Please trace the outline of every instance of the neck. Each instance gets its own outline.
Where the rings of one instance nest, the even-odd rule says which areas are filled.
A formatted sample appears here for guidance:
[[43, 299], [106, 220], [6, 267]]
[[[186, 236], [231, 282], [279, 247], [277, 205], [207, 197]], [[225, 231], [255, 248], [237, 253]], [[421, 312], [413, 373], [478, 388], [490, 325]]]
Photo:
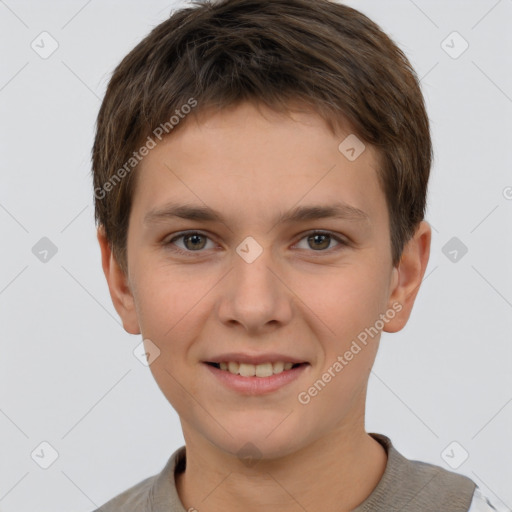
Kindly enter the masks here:
[[386, 467], [387, 456], [384, 448], [361, 428], [352, 432], [340, 428], [298, 451], [285, 457], [268, 460], [260, 460], [251, 467], [240, 467], [240, 462], [237, 458], [220, 451], [209, 443], [195, 442], [186, 439], [186, 471], [175, 475], [177, 492], [186, 510], [206, 509], [210, 512], [252, 511], [289, 512], [300, 510], [319, 510], [340, 512], [353, 510], [369, 496], [380, 480]]

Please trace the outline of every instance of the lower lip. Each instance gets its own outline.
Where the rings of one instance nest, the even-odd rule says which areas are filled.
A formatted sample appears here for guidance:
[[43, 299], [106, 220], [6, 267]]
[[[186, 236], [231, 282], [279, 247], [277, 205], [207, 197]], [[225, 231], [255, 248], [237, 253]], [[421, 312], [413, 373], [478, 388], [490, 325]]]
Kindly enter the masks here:
[[260, 395], [270, 393], [283, 387], [298, 378], [310, 365], [308, 364], [303, 364], [295, 368], [289, 370], [285, 370], [280, 373], [267, 377], [244, 377], [240, 375], [236, 375], [226, 370], [222, 370], [210, 365], [203, 363], [211, 373], [227, 387], [240, 393], [250, 395]]

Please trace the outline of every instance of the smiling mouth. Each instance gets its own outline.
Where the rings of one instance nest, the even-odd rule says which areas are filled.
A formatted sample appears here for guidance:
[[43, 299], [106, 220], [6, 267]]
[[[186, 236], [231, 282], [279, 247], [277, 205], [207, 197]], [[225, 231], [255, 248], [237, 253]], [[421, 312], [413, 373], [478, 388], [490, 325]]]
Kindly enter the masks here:
[[294, 369], [300, 366], [306, 365], [310, 363], [294, 363], [296, 364], [280, 362], [259, 364], [255, 365], [251, 364], [234, 362], [230, 361], [231, 362], [220, 362], [222, 363], [209, 362], [205, 363], [216, 368], [230, 373], [234, 375], [239, 375], [243, 377], [268, 377]]

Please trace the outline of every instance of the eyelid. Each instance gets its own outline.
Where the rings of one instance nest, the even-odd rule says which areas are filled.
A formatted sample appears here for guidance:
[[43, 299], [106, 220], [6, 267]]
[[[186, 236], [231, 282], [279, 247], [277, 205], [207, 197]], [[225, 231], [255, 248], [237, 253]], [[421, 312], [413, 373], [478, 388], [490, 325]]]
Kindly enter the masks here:
[[[329, 236], [338, 243], [338, 246], [329, 249], [316, 251], [312, 249], [311, 250], [303, 249], [306, 251], [312, 253], [316, 253], [319, 255], [326, 254], [330, 254], [338, 249], [335, 248], [339, 246], [344, 247], [351, 245], [349, 241], [341, 237], [337, 234], [328, 230], [314, 229], [300, 234], [300, 239], [292, 246], [294, 247], [304, 239], [304, 238], [315, 235], [325, 235]], [[163, 246], [173, 246], [171, 250], [179, 254], [187, 256], [194, 256], [206, 252], [203, 250], [193, 251], [181, 249], [181, 248], [174, 245], [173, 242], [181, 238], [195, 234], [200, 235], [213, 242], [212, 237], [208, 234], [199, 230], [189, 230], [173, 234], [172, 238], [163, 242]]]
[[199, 230], [188, 230], [174, 234], [169, 240], [164, 239], [163, 244], [165, 247], [172, 246], [171, 251], [187, 256], [194, 256], [205, 252], [204, 250], [196, 251], [185, 250], [181, 248], [174, 245], [173, 242], [186, 236], [196, 235], [194, 234], [200, 235], [206, 238], [210, 241], [213, 241], [211, 236], [208, 234]]
[[[294, 246], [305, 238], [310, 236], [319, 235], [326, 235], [337, 242], [338, 242], [339, 246], [349, 246], [349, 241], [335, 233], [328, 230], [314, 229], [300, 235], [300, 239], [298, 241]], [[316, 251], [312, 250], [308, 251], [309, 252], [320, 254], [329, 254], [337, 249], [333, 248], [328, 248], [330, 249]]]

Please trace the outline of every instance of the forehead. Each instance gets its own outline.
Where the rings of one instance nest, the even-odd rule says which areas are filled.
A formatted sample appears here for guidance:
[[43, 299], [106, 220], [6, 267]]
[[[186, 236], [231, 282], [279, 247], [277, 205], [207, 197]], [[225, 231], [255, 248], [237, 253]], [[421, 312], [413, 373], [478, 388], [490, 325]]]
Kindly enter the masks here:
[[239, 220], [242, 213], [262, 219], [266, 217], [274, 219], [277, 212], [283, 213], [304, 204], [327, 204], [342, 203], [367, 214], [369, 218], [381, 215], [386, 208], [385, 199], [377, 178], [378, 155], [372, 147], [364, 144], [348, 131], [333, 134], [323, 119], [316, 114], [303, 112], [286, 115], [247, 103], [217, 112], [206, 111], [184, 120], [179, 130], [159, 142], [140, 163], [136, 188], [133, 200], [133, 209], [145, 214], [169, 203], [201, 206], [205, 210], [225, 213]]

